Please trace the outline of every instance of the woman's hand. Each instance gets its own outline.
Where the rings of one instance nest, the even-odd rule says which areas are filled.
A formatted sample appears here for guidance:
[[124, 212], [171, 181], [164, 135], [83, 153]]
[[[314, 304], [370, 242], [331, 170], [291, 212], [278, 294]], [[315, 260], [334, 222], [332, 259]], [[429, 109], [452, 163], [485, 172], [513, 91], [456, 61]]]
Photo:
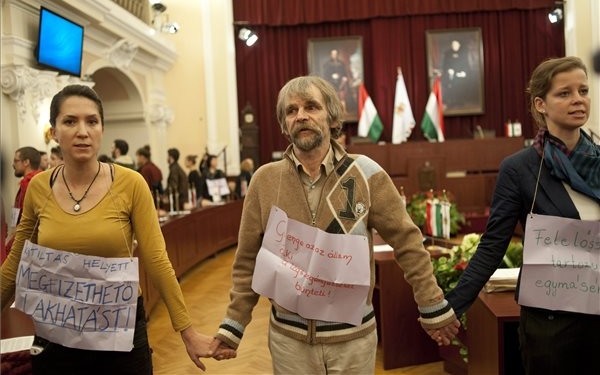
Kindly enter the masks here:
[[206, 368], [204, 364], [198, 359], [201, 357], [211, 357], [213, 353], [210, 347], [213, 340], [213, 337], [197, 333], [194, 328], [190, 326], [180, 332], [183, 341], [186, 347], [186, 350], [190, 358], [196, 365], [196, 366], [204, 371]]

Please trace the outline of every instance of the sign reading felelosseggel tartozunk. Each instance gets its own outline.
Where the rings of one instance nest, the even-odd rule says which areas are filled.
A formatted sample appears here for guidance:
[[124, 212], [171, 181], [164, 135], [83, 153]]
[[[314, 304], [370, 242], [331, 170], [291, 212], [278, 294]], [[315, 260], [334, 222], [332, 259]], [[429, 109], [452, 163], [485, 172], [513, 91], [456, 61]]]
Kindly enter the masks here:
[[553, 310], [568, 311], [600, 315], [600, 222], [579, 220], [543, 215], [529, 215], [526, 227], [523, 258], [519, 291], [519, 304]]

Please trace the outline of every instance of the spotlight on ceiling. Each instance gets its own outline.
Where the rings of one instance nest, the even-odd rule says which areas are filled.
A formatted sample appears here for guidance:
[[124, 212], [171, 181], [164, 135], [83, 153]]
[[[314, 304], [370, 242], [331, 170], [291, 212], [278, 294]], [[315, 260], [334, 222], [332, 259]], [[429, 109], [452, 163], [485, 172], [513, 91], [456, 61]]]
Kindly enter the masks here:
[[156, 14], [160, 14], [164, 12], [167, 8], [165, 5], [160, 2], [156, 2], [152, 4], [152, 6], [153, 12]]
[[548, 13], [548, 18], [551, 23], [554, 24], [562, 20], [563, 16], [563, 10], [558, 7], [555, 8], [555, 9]]
[[151, 6], [153, 12], [152, 25], [155, 30], [158, 31], [171, 34], [174, 34], [178, 32], [180, 28], [179, 24], [176, 22], [169, 22], [169, 17], [165, 12], [167, 8], [160, 0], [150, 0]]
[[244, 27], [239, 30], [238, 37], [240, 40], [244, 41], [247, 46], [251, 46], [256, 43], [258, 39], [258, 35], [256, 33], [249, 29], [245, 27]]

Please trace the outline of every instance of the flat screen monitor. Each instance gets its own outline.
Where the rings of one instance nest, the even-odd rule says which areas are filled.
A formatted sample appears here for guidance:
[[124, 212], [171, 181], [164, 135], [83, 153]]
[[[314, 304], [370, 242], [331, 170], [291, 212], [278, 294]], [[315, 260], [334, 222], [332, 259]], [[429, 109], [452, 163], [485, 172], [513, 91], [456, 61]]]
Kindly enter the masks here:
[[81, 66], [83, 49], [84, 27], [66, 18], [41, 6], [40, 13], [39, 23], [38, 44], [36, 50], [36, 59], [40, 65], [46, 67], [57, 70], [60, 72], [76, 76], [81, 76]]

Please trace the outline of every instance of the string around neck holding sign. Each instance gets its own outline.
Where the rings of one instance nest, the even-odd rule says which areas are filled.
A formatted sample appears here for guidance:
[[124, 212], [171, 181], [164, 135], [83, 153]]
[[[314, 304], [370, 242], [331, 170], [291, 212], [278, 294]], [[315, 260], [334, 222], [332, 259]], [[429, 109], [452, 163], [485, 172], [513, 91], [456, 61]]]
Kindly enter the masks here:
[[67, 183], [64, 173], [64, 165], [61, 171], [62, 178], [69, 195], [70, 199], [74, 201], [73, 209], [75, 212], [79, 212], [81, 208], [80, 202], [84, 200], [86, 197], [91, 187], [94, 183], [98, 176], [101, 168], [101, 164], [102, 163], [98, 162], [98, 169], [95, 175], [90, 184], [85, 191], [83, 195], [80, 199], [75, 199]]

